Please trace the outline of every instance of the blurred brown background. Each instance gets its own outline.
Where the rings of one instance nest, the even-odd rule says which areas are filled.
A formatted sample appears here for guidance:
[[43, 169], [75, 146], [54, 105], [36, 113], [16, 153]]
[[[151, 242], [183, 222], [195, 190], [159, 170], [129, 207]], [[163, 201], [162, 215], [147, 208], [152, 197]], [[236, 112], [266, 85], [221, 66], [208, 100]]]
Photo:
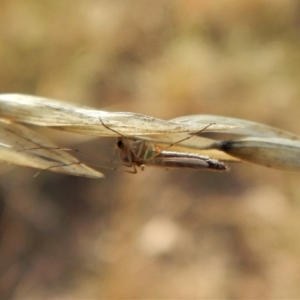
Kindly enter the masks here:
[[[45, 172], [34, 178], [35, 170], [1, 165], [0, 192], [0, 299], [155, 299], [170, 298], [183, 299], [300, 298], [300, 174], [286, 173], [245, 163], [233, 165], [230, 173], [196, 172], [185, 170], [169, 171], [150, 167], [136, 175], [105, 170], [106, 179], [96, 180], [66, 176]], [[48, 97], [114, 111], [133, 111], [165, 119], [191, 114], [216, 114], [247, 119], [268, 124], [300, 134], [300, 1], [265, 0], [229, 1], [156, 0], [126, 1], [104, 0], [1, 0], [0, 8], [0, 93], [23, 93]], [[101, 156], [112, 157], [115, 140], [105, 139], [85, 141], [86, 137], [47, 129], [44, 133], [59, 145], [82, 149], [99, 157], [99, 161], [92, 162], [101, 165]]]

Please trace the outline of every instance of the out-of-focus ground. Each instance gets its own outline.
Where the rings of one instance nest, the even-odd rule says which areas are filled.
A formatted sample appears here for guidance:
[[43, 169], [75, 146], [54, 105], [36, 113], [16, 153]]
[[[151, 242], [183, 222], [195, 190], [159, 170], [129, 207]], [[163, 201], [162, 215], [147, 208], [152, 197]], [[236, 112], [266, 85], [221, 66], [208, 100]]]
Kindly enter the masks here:
[[[107, 179], [95, 180], [43, 172], [34, 178], [35, 170], [1, 164], [0, 189], [0, 299], [145, 299], [168, 298], [185, 299], [300, 298], [300, 174], [282, 172], [246, 163], [231, 165], [231, 172], [224, 174], [183, 170], [169, 171], [150, 167], [135, 175], [103, 169]], [[264, 123], [300, 134], [300, 3], [296, 0], [199, 1], [183, 0], [116, 1], [70, 0], [1, 0], [0, 8], [0, 93], [24, 93], [58, 99], [113, 111], [133, 111], [165, 119], [192, 114], [214, 114], [243, 118]], [[85, 141], [86, 137], [47, 129], [44, 134], [61, 146], [78, 147], [96, 156], [86, 155], [94, 163], [101, 165], [101, 157], [113, 157], [114, 138]]]

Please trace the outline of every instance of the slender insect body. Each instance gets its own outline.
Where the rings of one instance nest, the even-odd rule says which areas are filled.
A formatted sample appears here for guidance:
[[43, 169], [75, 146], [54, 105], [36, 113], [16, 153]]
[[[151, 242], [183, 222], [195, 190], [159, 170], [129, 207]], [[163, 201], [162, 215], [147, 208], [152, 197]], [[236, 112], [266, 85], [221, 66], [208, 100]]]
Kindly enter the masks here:
[[138, 140], [132, 141], [124, 137], [118, 138], [118, 147], [120, 150], [120, 156], [123, 162], [128, 166], [133, 168], [133, 173], [136, 173], [136, 169], [135, 166], [139, 166], [143, 170], [146, 165], [158, 166], [168, 168], [180, 168], [203, 169], [214, 170], [219, 171], [223, 171], [227, 170], [227, 166], [223, 163], [209, 158], [201, 155], [188, 153], [167, 151], [154, 146], [154, 144], [147, 142]]
[[146, 165], [158, 166], [166, 168], [186, 168], [222, 171], [227, 170], [227, 166], [223, 163], [209, 158], [209, 157], [189, 153], [166, 151], [166, 149], [171, 147], [195, 136], [202, 132], [213, 124], [210, 124], [205, 127], [191, 136], [180, 140], [171, 144], [166, 148], [162, 149], [149, 142], [140, 140], [133, 140], [108, 127], [100, 118], [102, 125], [108, 129], [120, 135], [118, 139], [117, 145], [120, 151], [120, 157], [126, 166], [131, 167], [133, 171], [130, 173], [137, 173], [136, 166], [140, 167], [143, 171]]

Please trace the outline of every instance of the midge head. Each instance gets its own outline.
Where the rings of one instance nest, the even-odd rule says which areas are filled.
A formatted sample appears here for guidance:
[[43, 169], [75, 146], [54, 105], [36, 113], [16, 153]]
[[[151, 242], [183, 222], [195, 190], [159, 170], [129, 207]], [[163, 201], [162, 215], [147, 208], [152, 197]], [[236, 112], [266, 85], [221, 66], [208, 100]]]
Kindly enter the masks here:
[[140, 140], [134, 140], [125, 136], [122, 134], [108, 127], [99, 116], [99, 118], [103, 126], [119, 135], [117, 145], [120, 151], [120, 156], [125, 166], [129, 167], [133, 170], [129, 173], [137, 173], [136, 166], [140, 167], [142, 171], [146, 165], [168, 168], [183, 168], [224, 171], [227, 170], [227, 166], [223, 163], [216, 160], [211, 159], [207, 157], [189, 153], [181, 152], [165, 151], [175, 145], [191, 138], [195, 135], [197, 135], [213, 124], [210, 124], [194, 134], [171, 144], [163, 149], [155, 146], [153, 143]]

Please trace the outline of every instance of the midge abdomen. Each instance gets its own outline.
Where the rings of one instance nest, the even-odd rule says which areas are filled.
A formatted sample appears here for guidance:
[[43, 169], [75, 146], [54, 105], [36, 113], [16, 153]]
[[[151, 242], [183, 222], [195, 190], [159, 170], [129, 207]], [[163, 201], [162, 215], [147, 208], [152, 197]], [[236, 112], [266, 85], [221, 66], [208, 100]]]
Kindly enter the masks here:
[[216, 160], [211, 159], [207, 157], [194, 154], [177, 152], [165, 151], [161, 151], [160, 153], [151, 159], [148, 159], [144, 164], [150, 165], [154, 165], [164, 167], [180, 168], [203, 169], [208, 169], [220, 171], [225, 171], [229, 168], [225, 164]]

